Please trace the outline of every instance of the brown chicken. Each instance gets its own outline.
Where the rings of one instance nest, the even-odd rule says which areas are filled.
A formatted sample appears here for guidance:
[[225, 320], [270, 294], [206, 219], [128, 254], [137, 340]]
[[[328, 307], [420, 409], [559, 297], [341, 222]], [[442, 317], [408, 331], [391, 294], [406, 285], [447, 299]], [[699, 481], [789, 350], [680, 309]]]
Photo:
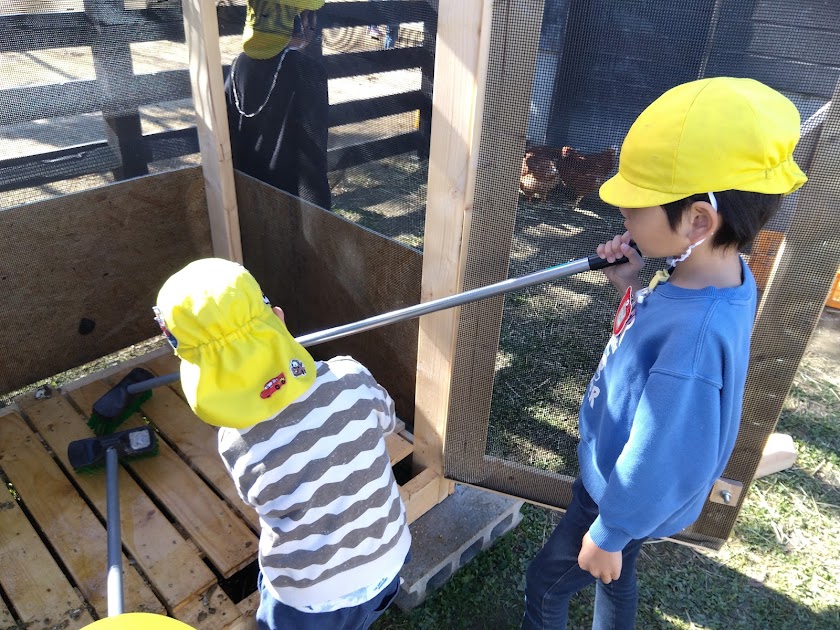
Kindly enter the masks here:
[[562, 158], [562, 149], [548, 146], [535, 146], [526, 150], [522, 161], [520, 181], [520, 191], [529, 203], [536, 197], [545, 200], [550, 192], [554, 190], [560, 182], [559, 162]]
[[616, 150], [613, 146], [597, 153], [585, 154], [577, 151], [569, 146], [563, 146], [561, 153], [561, 158], [557, 165], [561, 185], [575, 200], [576, 208], [584, 197], [598, 190], [603, 182], [611, 175], [615, 166]]

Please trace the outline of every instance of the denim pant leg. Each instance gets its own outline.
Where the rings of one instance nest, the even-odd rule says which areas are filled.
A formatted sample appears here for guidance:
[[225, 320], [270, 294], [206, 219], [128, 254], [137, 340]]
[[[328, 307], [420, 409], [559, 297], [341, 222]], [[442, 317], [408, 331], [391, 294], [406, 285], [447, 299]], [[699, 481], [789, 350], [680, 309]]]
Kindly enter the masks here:
[[321, 613], [308, 613], [288, 606], [273, 597], [264, 584], [261, 570], [257, 582], [260, 598], [260, 602], [256, 615], [257, 629], [262, 630], [367, 630], [385, 611], [398, 595], [400, 584], [399, 574], [374, 598], [359, 605]]
[[[565, 515], [544, 546], [531, 563], [526, 573], [526, 600], [522, 628], [527, 630], [536, 629], [564, 630], [567, 624], [569, 601], [574, 594], [596, 581], [591, 574], [579, 568], [577, 562], [582, 540], [598, 513], [597, 506], [583, 487], [579, 478], [573, 485], [573, 497]], [[599, 630], [610, 628], [632, 628], [636, 610], [636, 598], [635, 561], [642, 541], [632, 541], [624, 551], [621, 577], [609, 585], [605, 585], [599, 581], [596, 596], [596, 615], [593, 627]], [[605, 621], [614, 625], [604, 625]]]
[[599, 580], [596, 581], [596, 590], [593, 625], [593, 630], [633, 630], [638, 604], [638, 596], [636, 574], [636, 561], [644, 540], [632, 540], [623, 550], [622, 567], [621, 575], [618, 580], [614, 580], [609, 584], [605, 584]]

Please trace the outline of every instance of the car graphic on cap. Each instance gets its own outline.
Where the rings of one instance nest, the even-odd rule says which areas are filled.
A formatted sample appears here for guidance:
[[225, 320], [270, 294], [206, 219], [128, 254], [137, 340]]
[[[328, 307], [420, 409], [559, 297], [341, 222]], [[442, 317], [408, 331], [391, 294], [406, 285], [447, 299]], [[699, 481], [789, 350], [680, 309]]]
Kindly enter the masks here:
[[292, 374], [295, 378], [306, 375], [306, 370], [304, 364], [300, 360], [296, 359], [292, 359], [290, 362], [290, 367]]
[[284, 373], [280, 373], [279, 375], [273, 378], [266, 383], [260, 395], [262, 399], [267, 399], [270, 397], [286, 383], [286, 378]]

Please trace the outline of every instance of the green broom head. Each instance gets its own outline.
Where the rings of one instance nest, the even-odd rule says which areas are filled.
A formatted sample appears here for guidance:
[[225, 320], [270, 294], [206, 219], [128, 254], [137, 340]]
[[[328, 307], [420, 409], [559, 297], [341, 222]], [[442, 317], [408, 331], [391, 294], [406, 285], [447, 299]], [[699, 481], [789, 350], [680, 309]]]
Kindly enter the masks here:
[[145, 425], [102, 436], [94, 437], [73, 441], [68, 446], [68, 460], [77, 473], [85, 473], [96, 472], [104, 468], [106, 460], [105, 456], [107, 449], [116, 446], [119, 458], [124, 461], [133, 461], [158, 455], [158, 443], [156, 433], [150, 425]]
[[94, 403], [92, 413], [87, 422], [94, 434], [99, 436], [113, 433], [123, 422], [140, 408], [151, 396], [151, 389], [134, 394], [128, 391], [129, 386], [155, 377], [152, 373], [142, 368], [135, 368], [130, 372], [116, 385]]

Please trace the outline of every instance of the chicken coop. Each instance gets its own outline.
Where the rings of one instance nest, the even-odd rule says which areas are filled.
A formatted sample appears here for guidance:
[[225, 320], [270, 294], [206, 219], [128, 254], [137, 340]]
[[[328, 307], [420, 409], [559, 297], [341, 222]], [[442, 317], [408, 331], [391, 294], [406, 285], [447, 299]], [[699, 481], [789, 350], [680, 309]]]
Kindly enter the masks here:
[[[328, 1], [318, 12], [317, 37], [303, 52], [323, 69], [328, 83], [325, 160], [330, 207], [320, 207], [234, 168], [224, 85], [242, 42], [246, 0], [13, 0], [0, 4], [0, 201], [0, 277], [3, 361], [0, 365], [0, 476], [10, 492], [0, 504], [0, 627], [82, 627], [105, 614], [105, 476], [77, 476], [66, 461], [67, 443], [91, 435], [84, 422], [94, 401], [136, 364], [162, 375], [178, 367], [151, 314], [157, 292], [167, 277], [194, 259], [213, 255], [244, 262], [273, 304], [282, 305], [295, 337], [478, 287], [590, 255], [598, 243], [622, 230], [620, 213], [598, 200], [597, 186], [615, 172], [622, 138], [637, 114], [666, 89], [692, 79], [719, 75], [753, 77], [786, 94], [803, 119], [797, 160], [809, 177], [744, 253], [761, 287], [741, 429], [734, 453], [697, 523], [675, 537], [676, 541], [719, 549], [732, 528], [840, 264], [840, 79], [840, 6], [827, 0], [426, 0]], [[347, 353], [364, 363], [393, 396], [403, 426], [387, 445], [412, 522], [447, 500], [456, 482], [563, 510], [576, 475], [577, 409], [606, 342], [618, 299], [598, 271], [563, 279], [311, 347], [316, 360]], [[259, 524], [238, 498], [216, 453], [215, 430], [194, 418], [177, 384], [158, 389], [127, 425], [149, 422], [162, 438], [159, 457], [123, 465], [120, 471], [126, 610], [165, 613], [199, 629], [250, 628], [258, 596], [254, 593]], [[663, 261], [648, 261], [643, 273], [651, 275]]]

